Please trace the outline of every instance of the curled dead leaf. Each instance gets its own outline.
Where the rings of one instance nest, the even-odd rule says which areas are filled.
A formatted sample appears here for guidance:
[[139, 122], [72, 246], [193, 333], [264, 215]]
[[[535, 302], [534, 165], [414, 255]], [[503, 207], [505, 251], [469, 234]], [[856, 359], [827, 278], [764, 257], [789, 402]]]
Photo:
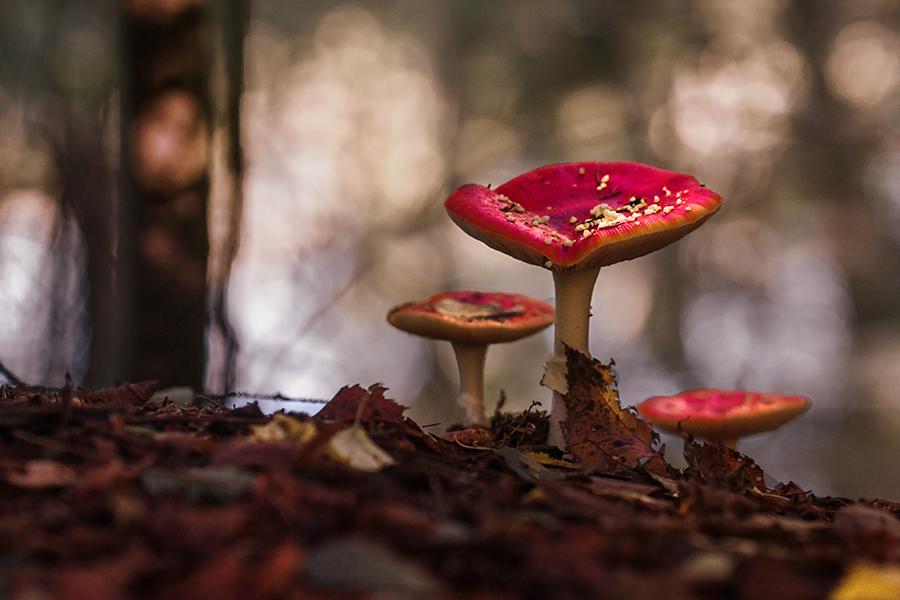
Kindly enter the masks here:
[[616, 378], [610, 365], [606, 365], [566, 346], [566, 356], [568, 391], [563, 398], [567, 408], [568, 416], [563, 428], [567, 439], [567, 447], [577, 460], [586, 466], [591, 466], [603, 461], [608, 464], [630, 467], [640, 466], [645, 472], [671, 478], [676, 476], [674, 471], [665, 461], [658, 447], [659, 437], [648, 422], [644, 421], [631, 407], [623, 408], [619, 401]]
[[315, 425], [309, 420], [302, 420], [280, 413], [275, 413], [269, 422], [262, 425], [251, 425], [252, 432], [249, 439], [256, 442], [271, 443], [289, 441], [294, 441], [301, 446], [308, 444], [316, 437], [318, 431]]
[[393, 458], [376, 444], [371, 439], [358, 422], [353, 425], [337, 433], [331, 438], [328, 453], [331, 457], [358, 470], [376, 472], [387, 466], [396, 464]]
[[403, 413], [407, 408], [384, 396], [385, 388], [377, 383], [365, 389], [358, 385], [343, 387], [314, 417], [319, 420], [332, 420], [337, 421], [355, 418], [360, 402], [366, 402], [359, 419], [363, 421], [379, 420], [388, 421], [400, 421]]

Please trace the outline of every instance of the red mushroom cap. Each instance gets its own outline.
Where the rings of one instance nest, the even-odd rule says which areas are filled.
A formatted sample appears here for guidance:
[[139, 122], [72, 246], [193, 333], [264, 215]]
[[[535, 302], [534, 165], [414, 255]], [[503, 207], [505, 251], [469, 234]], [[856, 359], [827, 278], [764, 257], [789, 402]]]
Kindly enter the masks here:
[[514, 341], [540, 331], [554, 322], [555, 308], [544, 302], [520, 295], [499, 293], [486, 293], [465, 291], [438, 294], [423, 300], [405, 303], [394, 307], [388, 312], [387, 319], [390, 324], [404, 331], [425, 337], [463, 343], [496, 343]]
[[659, 249], [679, 239], [697, 227], [720, 207], [721, 197], [701, 185], [691, 176], [638, 163], [628, 162], [586, 162], [546, 166], [519, 176], [493, 190], [473, 183], [457, 190], [446, 200], [445, 207], [451, 217], [464, 231], [495, 249], [526, 262], [562, 270], [576, 271], [585, 268], [596, 268], [635, 258]]
[[679, 429], [698, 437], [713, 441], [730, 440], [778, 428], [806, 411], [811, 403], [807, 397], [708, 389], [694, 389], [672, 396], [653, 397], [638, 405], [637, 409], [642, 416], [661, 429], [673, 433], [678, 433]]

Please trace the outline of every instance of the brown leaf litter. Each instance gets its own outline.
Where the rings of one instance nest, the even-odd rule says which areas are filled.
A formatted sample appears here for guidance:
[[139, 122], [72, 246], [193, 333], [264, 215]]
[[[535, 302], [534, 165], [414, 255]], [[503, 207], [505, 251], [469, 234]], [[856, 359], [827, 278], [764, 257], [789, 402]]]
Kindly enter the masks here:
[[[544, 445], [547, 417], [533, 408], [521, 414], [495, 414], [491, 430], [436, 437], [402, 415], [403, 407], [385, 397], [382, 386], [344, 388], [316, 417], [287, 413], [265, 416], [253, 405], [239, 409], [179, 407], [169, 402], [147, 402], [156, 386], [147, 382], [94, 392], [13, 387], [0, 388], [0, 598], [187, 599], [445, 598], [450, 599], [818, 599], [844, 600], [861, 590], [896, 589], [900, 567], [900, 504], [820, 497], [789, 482], [769, 489], [753, 460], [725, 447], [686, 441], [688, 468], [682, 473], [664, 463], [654, 432], [630, 410], [620, 408], [609, 366], [570, 356], [570, 456], [560, 456]], [[394, 461], [375, 470], [357, 470], [331, 452], [334, 437], [351, 426], [365, 397], [360, 426], [369, 440]]]

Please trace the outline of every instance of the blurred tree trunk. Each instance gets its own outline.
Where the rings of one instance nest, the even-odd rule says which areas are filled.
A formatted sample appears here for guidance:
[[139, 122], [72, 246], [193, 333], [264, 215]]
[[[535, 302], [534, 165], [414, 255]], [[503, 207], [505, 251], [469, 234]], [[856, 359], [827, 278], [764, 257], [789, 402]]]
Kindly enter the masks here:
[[[65, 205], [74, 207], [88, 253], [85, 277], [88, 283], [87, 309], [91, 332], [89, 366], [83, 384], [92, 387], [107, 386], [122, 378], [130, 364], [129, 341], [131, 337], [132, 259], [132, 238], [121, 234], [129, 229], [131, 213], [127, 202], [122, 202], [127, 195], [121, 185], [120, 165], [104, 152], [102, 136], [105, 126], [98, 113], [70, 106], [67, 117], [66, 144], [63, 150], [63, 200]], [[71, 301], [65, 298], [57, 298], [54, 303], [66, 313]], [[60, 372], [46, 373], [46, 381], [58, 380]], [[49, 366], [52, 371], [68, 365], [56, 365], [54, 360]], [[71, 314], [61, 314], [60, 319], [77, 318]]]
[[[218, 392], [230, 387], [236, 342], [227, 323], [225, 292], [231, 261], [236, 250], [240, 200], [241, 158], [238, 133], [238, 103], [242, 86], [242, 46], [250, 4], [223, 0], [164, 2], [156, 0], [122, 0], [121, 112], [122, 170], [118, 199], [80, 210], [89, 253], [90, 313], [93, 333], [90, 366], [83, 385], [90, 387], [108, 386], [123, 380], [159, 379], [163, 385], [188, 385], [201, 390], [206, 382]], [[215, 362], [210, 378], [205, 382], [207, 349]]]
[[[130, 343], [131, 337], [133, 282], [133, 236], [129, 235], [132, 217], [128, 188], [123, 179], [121, 92], [117, 97], [114, 91], [123, 85], [123, 74], [116, 61], [121, 49], [121, 33], [115, 24], [119, 9], [116, 0], [104, 0], [99, 2], [77, 1], [57, 5], [54, 14], [56, 45], [53, 50], [61, 64], [45, 67], [44, 73], [58, 97], [62, 118], [57, 124], [50, 111], [43, 115], [49, 131], [61, 125], [60, 145], [56, 149], [61, 181], [61, 196], [64, 212], [73, 211], [88, 257], [86, 266], [87, 308], [90, 335], [89, 370], [82, 382], [86, 385], [108, 385], [122, 378], [131, 363]], [[47, 346], [59, 344], [57, 333], [62, 323], [83, 317], [72, 311], [73, 301], [60, 279], [65, 276], [64, 254], [80, 251], [77, 235], [57, 240], [57, 270], [54, 274], [53, 327]], [[49, 356], [43, 381], [58, 382], [75, 357], [48, 348], [44, 353]], [[44, 66], [36, 63], [33, 68], [39, 69]]]

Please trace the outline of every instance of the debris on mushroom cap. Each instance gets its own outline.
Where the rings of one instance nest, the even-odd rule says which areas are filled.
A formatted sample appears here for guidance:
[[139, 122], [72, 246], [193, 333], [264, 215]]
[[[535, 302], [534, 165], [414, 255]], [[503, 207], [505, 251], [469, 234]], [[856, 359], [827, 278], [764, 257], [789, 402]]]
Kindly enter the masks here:
[[557, 270], [575, 270], [600, 267], [641, 256], [668, 245], [697, 227], [719, 208], [722, 197], [704, 187], [688, 175], [633, 162], [586, 162], [546, 166], [519, 176], [493, 190], [476, 184], [471, 184], [458, 189], [447, 199], [445, 206], [450, 216], [464, 231], [494, 248], [529, 263], [544, 265], [548, 262]]
[[554, 322], [555, 310], [552, 305], [524, 296], [513, 294], [464, 291], [438, 294], [423, 300], [405, 303], [394, 307], [388, 312], [387, 319], [390, 324], [404, 331], [425, 337], [465, 343], [496, 343], [514, 341], [530, 335], [547, 327]]
[[739, 391], [726, 391], [711, 389], [694, 389], [672, 396], [663, 396], [650, 398], [637, 406], [639, 413], [654, 425], [667, 432], [676, 433], [680, 430], [708, 440], [718, 440], [733, 439], [778, 428], [806, 411], [811, 403], [805, 396], [787, 396]]

